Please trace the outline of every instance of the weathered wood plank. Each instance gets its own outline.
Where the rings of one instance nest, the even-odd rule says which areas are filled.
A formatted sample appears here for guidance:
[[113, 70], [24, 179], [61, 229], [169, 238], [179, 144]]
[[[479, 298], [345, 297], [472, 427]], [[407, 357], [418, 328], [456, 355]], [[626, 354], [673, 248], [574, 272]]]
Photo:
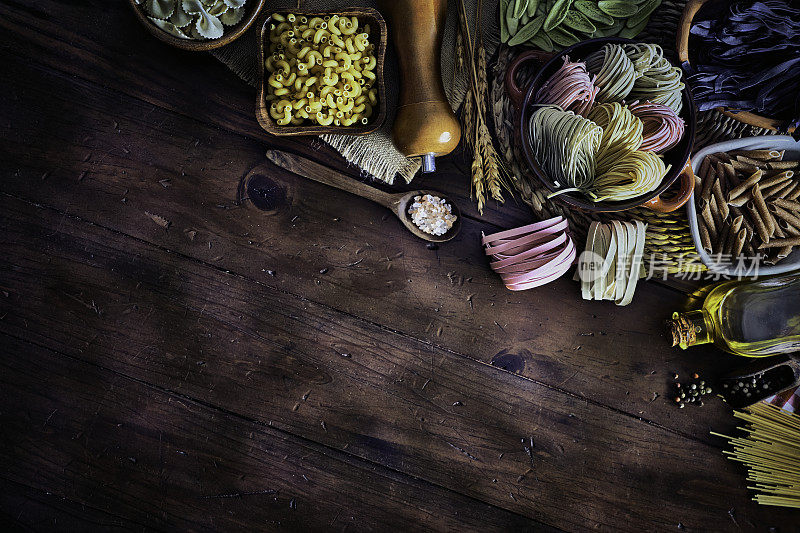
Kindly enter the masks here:
[[145, 530], [145, 525], [108, 513], [93, 508], [85, 504], [78, 503], [63, 496], [47, 490], [34, 489], [27, 485], [13, 482], [0, 475], [0, 522], [6, 531], [50, 531], [89, 532], [120, 530]]
[[[6, 30], [9, 40], [24, 50], [32, 50], [30, 60], [75, 78], [93, 82], [141, 100], [157, 107], [174, 111], [208, 124], [277, 146], [284, 147], [334, 166], [354, 176], [360, 175], [358, 169], [349, 166], [338, 154], [321, 142], [309, 143], [309, 138], [277, 138], [268, 135], [259, 128], [254, 117], [255, 91], [240, 81], [220, 63], [207, 54], [190, 53], [172, 48], [150, 37], [129, 12], [129, 7], [123, 3], [108, 5], [97, 0], [90, 0], [79, 5], [61, 0], [37, 0], [21, 12], [13, 2], [0, 2], [0, 26]], [[462, 200], [464, 214], [478, 216], [473, 202], [469, 201], [461, 154], [455, 154], [450, 158], [441, 158], [438, 162], [439, 171], [433, 176], [419, 176], [415, 181], [416, 185], [436, 187]], [[495, 222], [510, 227], [530, 219], [529, 208], [511, 201], [500, 210], [490, 201], [486, 215]], [[98, 20], [97, 24], [85, 24], [86, 20]]]
[[[298, 531], [363, 530], [384, 531], [393, 526], [417, 530], [532, 530], [537, 523], [395, 472], [389, 471], [256, 423], [156, 389], [127, 377], [3, 336], [4, 354], [0, 360], [0, 396], [3, 430], [0, 460], [4, 477], [34, 496], [4, 495], [0, 500], [0, 508], [17, 522], [41, 529], [69, 529], [63, 519], [77, 513], [86, 529], [138, 528], [197, 530], [243, 530], [287, 528]], [[66, 505], [62, 499], [91, 507], [83, 511], [73, 503]]]
[[688, 527], [713, 528], [729, 520], [728, 510], [735, 506], [739, 522], [759, 524], [794, 523], [795, 514], [758, 507], [748, 499], [741, 474], [718, 449], [612, 410], [440, 349], [280, 291], [45, 208], [2, 197], [4, 249], [0, 264], [6, 298], [0, 299], [0, 331], [198, 400], [335, 448], [567, 530], [589, 528], [643, 530], [674, 528], [679, 520]]
[[[0, 159], [6, 169], [20, 172], [2, 185], [5, 190], [167, 248], [265, 284], [307, 298], [547, 384], [705, 439], [711, 422], [725, 412], [723, 407], [711, 405], [687, 420], [667, 401], [672, 373], [713, 372], [729, 356], [701, 349], [685, 354], [668, 347], [660, 322], [683, 303], [682, 294], [643, 282], [631, 306], [621, 309], [608, 302], [581, 302], [578, 284], [566, 279], [527, 293], [508, 293], [489, 269], [479, 243], [480, 232], [495, 229], [475, 220], [465, 220], [462, 236], [434, 251], [409, 234], [382, 208], [289, 174], [269, 165], [263, 167], [261, 188], [276, 191], [271, 212], [258, 211], [249, 201], [236, 205], [238, 182], [263, 159], [263, 145], [91, 85], [42, 71], [6, 57], [20, 75], [0, 81], [0, 90], [18, 100], [0, 127]], [[162, 216], [172, 224], [166, 231], [145, 214]]]

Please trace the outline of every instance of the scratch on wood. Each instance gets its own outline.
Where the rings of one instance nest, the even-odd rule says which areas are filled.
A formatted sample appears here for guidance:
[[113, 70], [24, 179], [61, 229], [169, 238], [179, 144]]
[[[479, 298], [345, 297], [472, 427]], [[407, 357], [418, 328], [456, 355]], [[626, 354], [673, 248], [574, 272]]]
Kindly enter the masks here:
[[54, 409], [50, 414], [45, 421], [43, 425], [43, 428], [47, 425], [53, 416], [57, 411], [57, 409]]
[[243, 492], [227, 493], [219, 494], [202, 496], [203, 499], [228, 498], [238, 498], [244, 496], [254, 495], [273, 494], [277, 494], [278, 491], [273, 489], [264, 489], [266, 490], [254, 491]]
[[472, 460], [474, 460], [480, 462], [477, 458], [462, 448], [459, 447], [449, 442], [446, 443], [453, 448], [466, 456]]

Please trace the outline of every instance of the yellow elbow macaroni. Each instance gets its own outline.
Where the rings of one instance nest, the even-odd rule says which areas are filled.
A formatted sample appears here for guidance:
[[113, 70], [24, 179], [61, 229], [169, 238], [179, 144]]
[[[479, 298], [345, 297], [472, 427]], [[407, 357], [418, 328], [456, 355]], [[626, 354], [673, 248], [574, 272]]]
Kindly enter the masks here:
[[265, 68], [266, 101], [270, 103], [269, 113], [279, 126], [309, 124], [345, 126], [368, 124], [377, 102], [375, 45], [369, 42], [371, 33], [369, 25], [360, 26], [357, 17], [335, 15], [327, 16], [315, 15], [273, 14], [271, 24]]

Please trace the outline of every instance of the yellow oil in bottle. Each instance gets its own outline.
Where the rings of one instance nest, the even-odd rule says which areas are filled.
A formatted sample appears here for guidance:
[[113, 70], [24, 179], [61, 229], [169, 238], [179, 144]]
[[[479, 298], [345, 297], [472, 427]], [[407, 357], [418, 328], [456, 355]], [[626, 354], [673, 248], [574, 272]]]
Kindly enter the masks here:
[[707, 296], [701, 309], [684, 313], [674, 313], [671, 324], [673, 344], [685, 349], [690, 346], [712, 342], [724, 350], [743, 356], [760, 357], [800, 350], [800, 273], [762, 280], [741, 282], [737, 281], [723, 283], [712, 290]]

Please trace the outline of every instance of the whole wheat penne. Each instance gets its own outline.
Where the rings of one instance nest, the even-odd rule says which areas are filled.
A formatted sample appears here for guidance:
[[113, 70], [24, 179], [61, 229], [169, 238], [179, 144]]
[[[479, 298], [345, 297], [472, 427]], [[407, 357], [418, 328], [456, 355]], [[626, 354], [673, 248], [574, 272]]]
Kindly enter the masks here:
[[712, 192], [715, 199], [717, 205], [720, 211], [720, 214], [723, 219], [727, 218], [729, 214], [729, 209], [724, 197], [721, 184], [721, 179], [717, 178], [714, 183], [712, 188]]
[[731, 229], [731, 225], [729, 220], [724, 220], [722, 228], [719, 239], [716, 242], [712, 243], [714, 252], [722, 255], [725, 250], [725, 245], [730, 235]]
[[729, 163], [724, 163], [722, 167], [728, 182], [729, 188], [732, 188], [738, 185], [741, 181], [738, 177], [736, 172], [733, 166]]
[[771, 203], [778, 206], [790, 211], [796, 211], [800, 212], [800, 203], [792, 200], [788, 200], [784, 198], [777, 198], [772, 200], [771, 199]]
[[742, 228], [737, 232], [734, 240], [734, 244], [732, 252], [732, 257], [739, 257], [741, 254], [744, 247], [745, 242], [747, 239], [748, 230], [746, 228]]
[[766, 200], [767, 199], [775, 197], [779, 197], [783, 196], [784, 192], [790, 188], [793, 187], [793, 183], [789, 181], [784, 181], [771, 186], [762, 188], [762, 194]]
[[715, 226], [717, 229], [718, 235], [721, 233], [723, 218], [720, 211], [719, 205], [717, 203], [716, 198], [713, 194], [709, 202], [709, 206], [711, 210], [711, 215], [714, 221]]
[[794, 175], [794, 171], [790, 170], [786, 170], [779, 173], [773, 176], [769, 177], [763, 177], [759, 182], [761, 188], [763, 189], [774, 185], [780, 183], [784, 182], [791, 179]]
[[711, 212], [711, 207], [710, 202], [704, 200], [701, 209], [701, 215], [705, 223], [712, 241], [715, 241], [718, 237], [717, 227]]
[[730, 190], [728, 194], [728, 202], [731, 202], [733, 199], [742, 194], [755, 184], [759, 182], [762, 177], [763, 173], [761, 169], [756, 169], [748, 178], [737, 186]]
[[757, 234], [763, 243], [770, 240], [771, 235], [764, 220], [761, 216], [753, 201], [749, 201], [745, 206], [750, 217], [751, 222], [755, 228]]
[[730, 163], [734, 168], [738, 172], [753, 172], [759, 169], [760, 167], [742, 162], [737, 160], [731, 160]]
[[717, 176], [716, 171], [712, 165], [709, 165], [706, 170], [705, 174], [701, 176], [703, 181], [702, 188], [700, 193], [700, 197], [704, 200], [709, 200], [712, 194], [711, 190], [714, 182]]
[[774, 234], [775, 228], [775, 224], [772, 216], [768, 210], [759, 186], [757, 183], [753, 187], [753, 202], [757, 210], [768, 230], [770, 237]]
[[784, 209], [780, 206], [773, 203], [768, 206], [769, 209], [776, 217], [785, 221], [791, 226], [800, 231], [800, 217], [799, 217]]
[[752, 190], [749, 190], [744, 193], [734, 198], [728, 202], [729, 206], [738, 207], [742, 207], [748, 202], [752, 199]]
[[797, 200], [800, 196], [800, 181], [795, 183], [794, 188], [789, 192], [784, 192], [784, 200], [793, 201]]
[[736, 160], [741, 162], [747, 164], [755, 166], [759, 168], [767, 168], [767, 162], [759, 160], [742, 155], [737, 155]]
[[763, 243], [759, 245], [759, 249], [776, 248], [782, 248], [786, 246], [800, 246], [800, 236], [795, 237], [785, 238], [773, 239], [767, 243]]
[[733, 250], [736, 237], [741, 228], [743, 219], [742, 214], [740, 216], [732, 220], [730, 224], [730, 228], [727, 234], [725, 242], [723, 246], [723, 254], [731, 254]]
[[769, 169], [779, 169], [783, 170], [790, 169], [796, 169], [800, 168], [800, 161], [773, 161], [767, 163]]
[[782, 152], [775, 150], [739, 150], [731, 152], [732, 155], [741, 155], [759, 161], [765, 161], [780, 160], [782, 157]]
[[783, 231], [787, 236], [795, 236], [800, 235], [800, 229], [797, 229], [789, 224], [786, 220], [779, 218], [777, 220], [778, 225]]

